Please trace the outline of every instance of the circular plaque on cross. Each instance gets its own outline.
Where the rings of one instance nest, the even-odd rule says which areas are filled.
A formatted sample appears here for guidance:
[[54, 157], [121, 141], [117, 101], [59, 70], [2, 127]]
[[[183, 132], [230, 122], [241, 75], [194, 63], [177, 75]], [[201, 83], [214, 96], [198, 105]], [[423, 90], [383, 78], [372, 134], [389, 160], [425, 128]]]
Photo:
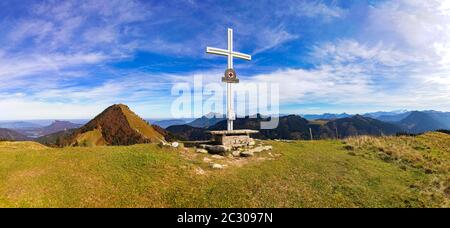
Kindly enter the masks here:
[[234, 69], [227, 69], [225, 72], [223, 80], [224, 82], [233, 83], [237, 83], [240, 81], [237, 78], [237, 77], [236, 73]]
[[227, 78], [229, 80], [235, 80], [237, 76], [236, 75], [236, 71], [235, 73], [234, 69], [227, 69], [225, 72], [225, 78]]

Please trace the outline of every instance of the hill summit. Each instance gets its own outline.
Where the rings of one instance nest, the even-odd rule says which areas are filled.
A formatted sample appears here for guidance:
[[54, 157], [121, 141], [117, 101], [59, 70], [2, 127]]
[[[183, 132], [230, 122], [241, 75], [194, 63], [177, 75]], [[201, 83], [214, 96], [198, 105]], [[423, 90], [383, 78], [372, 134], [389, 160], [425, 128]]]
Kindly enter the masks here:
[[71, 134], [59, 140], [59, 146], [91, 146], [114, 145], [130, 145], [144, 143], [155, 143], [164, 141], [164, 137], [143, 119], [130, 110], [128, 106], [121, 104], [117, 104], [109, 107], [96, 117], [85, 125], [75, 131]]

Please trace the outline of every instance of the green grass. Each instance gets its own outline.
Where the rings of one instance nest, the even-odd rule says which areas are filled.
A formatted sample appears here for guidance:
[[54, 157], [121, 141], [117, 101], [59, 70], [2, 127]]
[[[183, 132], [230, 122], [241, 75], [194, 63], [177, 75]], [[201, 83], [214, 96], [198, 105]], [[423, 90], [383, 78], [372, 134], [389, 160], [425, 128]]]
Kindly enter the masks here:
[[[350, 142], [332, 141], [300, 141], [296, 142], [264, 142], [275, 146], [271, 154], [266, 152], [250, 159], [234, 160], [229, 158], [216, 160], [210, 156], [183, 150], [162, 149], [155, 145], [138, 145], [126, 147], [64, 148], [45, 148], [28, 143], [20, 143], [13, 146], [0, 143], [0, 207], [440, 207], [445, 206], [449, 196], [443, 191], [431, 191], [430, 185], [436, 177], [442, 178], [443, 173], [427, 174], [424, 169], [408, 163], [387, 161], [378, 156], [364, 156], [368, 154], [379, 154], [369, 147], [348, 147]], [[447, 153], [440, 143], [424, 143], [433, 154]], [[216, 163], [228, 165], [222, 170], [213, 170], [204, 160], [205, 156]]]

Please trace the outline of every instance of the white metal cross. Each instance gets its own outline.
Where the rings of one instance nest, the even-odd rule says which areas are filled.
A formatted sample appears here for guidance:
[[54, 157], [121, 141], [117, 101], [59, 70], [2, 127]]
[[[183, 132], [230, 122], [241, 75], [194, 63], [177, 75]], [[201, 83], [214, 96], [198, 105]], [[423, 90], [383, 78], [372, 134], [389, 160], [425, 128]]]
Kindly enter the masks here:
[[[228, 58], [228, 69], [233, 69], [233, 59], [234, 57], [247, 60], [249, 61], [251, 60], [251, 56], [249, 55], [233, 51], [233, 30], [229, 28], [228, 29], [228, 48], [227, 50], [223, 49], [208, 47], [207, 48], [206, 52], [209, 54], [214, 54], [218, 55], [227, 56]], [[235, 120], [236, 116], [236, 115], [233, 110], [233, 96], [232, 92], [231, 83], [227, 83], [227, 121], [228, 119], [227, 130], [229, 131], [233, 130], [233, 121]]]

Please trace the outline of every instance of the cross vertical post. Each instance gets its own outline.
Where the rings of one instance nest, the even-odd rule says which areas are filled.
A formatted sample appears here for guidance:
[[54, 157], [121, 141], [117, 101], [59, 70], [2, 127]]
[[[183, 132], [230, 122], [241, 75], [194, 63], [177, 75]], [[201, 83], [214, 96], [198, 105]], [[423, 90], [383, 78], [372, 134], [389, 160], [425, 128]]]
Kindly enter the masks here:
[[[232, 131], [234, 127], [233, 122], [235, 117], [233, 111], [233, 98], [232, 87], [231, 83], [227, 82], [227, 129], [228, 131]], [[229, 28], [228, 31], [228, 50], [230, 54], [229, 56], [228, 54], [228, 69], [233, 69], [233, 55], [231, 54], [233, 50], [233, 30]]]
[[233, 54], [232, 56], [233, 48], [233, 30], [229, 28], [228, 31], [228, 51], [230, 54], [228, 56], [228, 69], [233, 69]]

